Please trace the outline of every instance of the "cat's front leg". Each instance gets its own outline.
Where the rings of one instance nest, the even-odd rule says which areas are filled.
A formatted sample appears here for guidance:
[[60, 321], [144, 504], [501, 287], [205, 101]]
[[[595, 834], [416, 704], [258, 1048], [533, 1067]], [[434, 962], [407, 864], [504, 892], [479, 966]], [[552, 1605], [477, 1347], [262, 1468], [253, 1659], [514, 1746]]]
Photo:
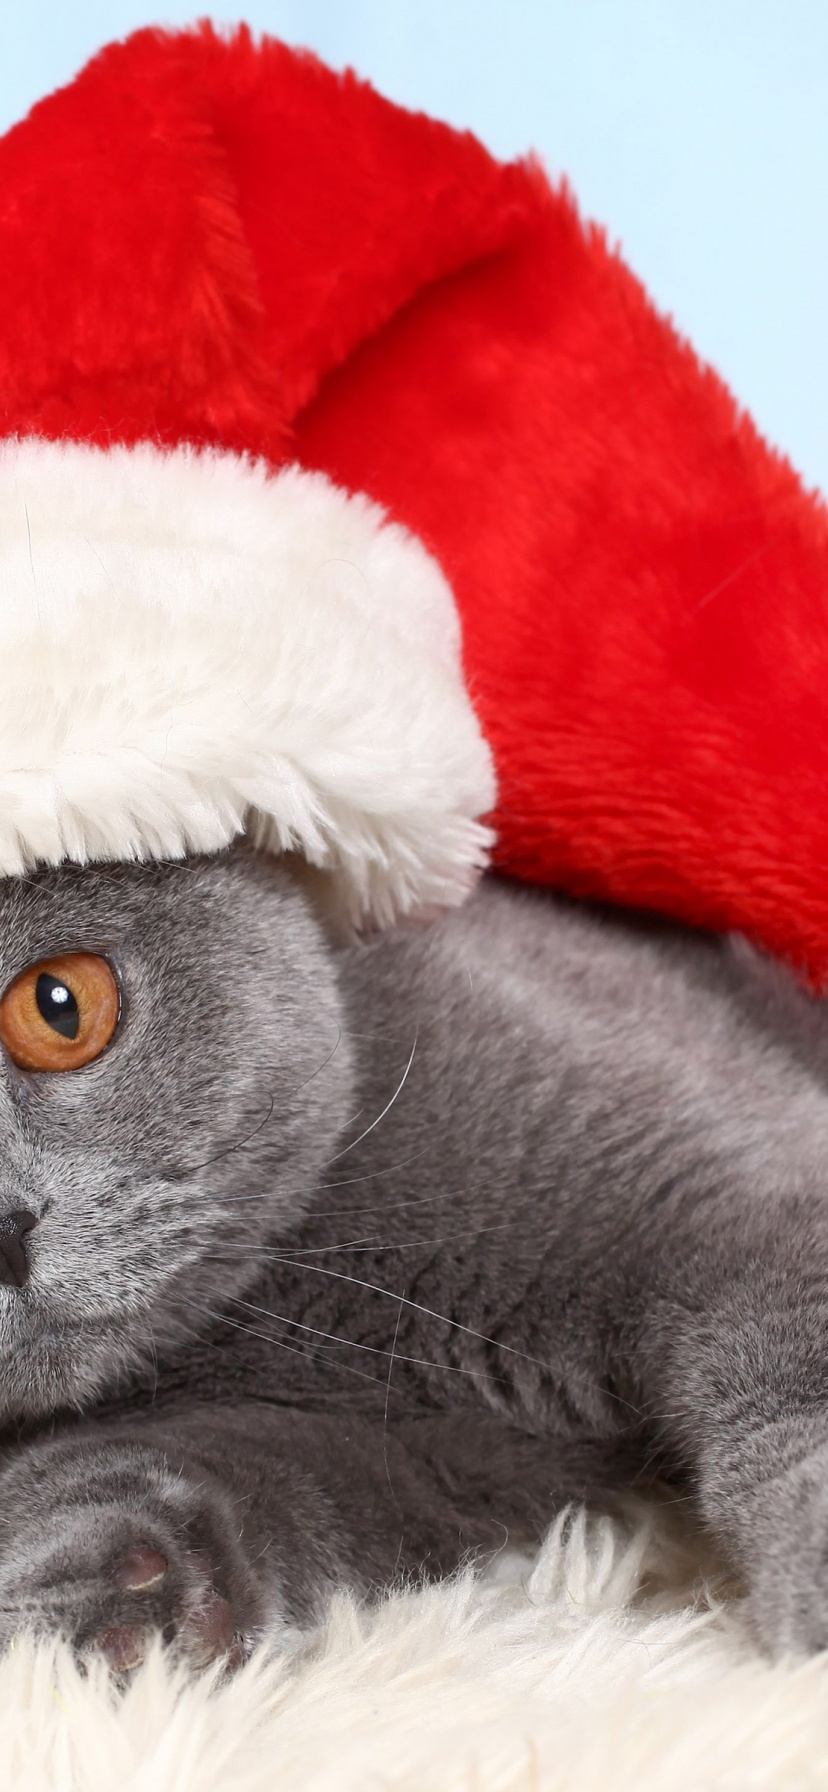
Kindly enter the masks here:
[[100, 1649], [118, 1672], [127, 1672], [143, 1658], [152, 1635], [159, 1634], [195, 1666], [202, 1667], [219, 1658], [238, 1665], [255, 1640], [264, 1615], [262, 1593], [253, 1573], [237, 1511], [223, 1488], [196, 1463], [173, 1461], [147, 1438], [105, 1434], [86, 1427], [17, 1451], [0, 1477], [0, 1648], [20, 1634], [62, 1634], [79, 1652]]
[[687, 1258], [685, 1288], [693, 1287], [694, 1301], [678, 1296], [667, 1305], [654, 1302], [649, 1314], [648, 1378], [656, 1422], [674, 1454], [688, 1467], [700, 1510], [747, 1587], [749, 1616], [756, 1636], [773, 1654], [805, 1655], [828, 1648], [828, 1248], [822, 1238], [822, 1225], [806, 1227], [793, 1211], [774, 1236], [718, 1253], [718, 1269], [712, 1274], [713, 1252]]
[[[287, 1641], [315, 1624], [337, 1586], [366, 1594], [388, 1585], [399, 1575], [450, 1571], [469, 1549], [500, 1546], [503, 1528], [484, 1512], [470, 1522], [453, 1500], [453, 1472], [443, 1473], [443, 1440], [421, 1424], [402, 1430], [350, 1414], [319, 1414], [239, 1399], [232, 1404], [195, 1403], [122, 1422], [88, 1422], [9, 1451], [0, 1472], [0, 1649], [19, 1633], [64, 1634], [80, 1653], [99, 1647], [123, 1673], [140, 1661], [158, 1632], [196, 1667], [220, 1657], [239, 1661], [262, 1634]], [[473, 1426], [467, 1449], [476, 1484], [493, 1454]], [[462, 1427], [448, 1414], [444, 1441], [455, 1468], [463, 1466]], [[509, 1453], [509, 1438], [500, 1439], [501, 1455]], [[520, 1436], [511, 1453], [519, 1461]]]

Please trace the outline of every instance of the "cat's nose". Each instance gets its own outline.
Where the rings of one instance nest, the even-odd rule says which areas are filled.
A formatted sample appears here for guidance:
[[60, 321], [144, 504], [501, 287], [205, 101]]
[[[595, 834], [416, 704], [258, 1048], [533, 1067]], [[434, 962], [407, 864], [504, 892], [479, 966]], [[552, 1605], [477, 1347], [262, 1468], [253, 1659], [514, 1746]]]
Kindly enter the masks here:
[[0, 1283], [23, 1288], [29, 1277], [29, 1265], [24, 1242], [27, 1235], [37, 1223], [37, 1216], [27, 1210], [15, 1210], [0, 1217]]

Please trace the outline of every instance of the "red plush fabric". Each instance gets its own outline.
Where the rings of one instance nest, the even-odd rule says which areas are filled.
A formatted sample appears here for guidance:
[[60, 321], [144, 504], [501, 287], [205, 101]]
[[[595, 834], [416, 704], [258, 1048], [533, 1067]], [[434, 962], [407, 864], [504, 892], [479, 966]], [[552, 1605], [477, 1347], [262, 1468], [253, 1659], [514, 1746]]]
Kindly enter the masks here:
[[463, 618], [468, 681], [499, 765], [498, 862], [510, 871], [571, 890], [660, 909], [702, 925], [741, 929], [825, 984], [828, 979], [828, 515], [657, 313], [632, 275], [533, 164], [499, 167], [474, 140], [389, 105], [352, 77], [337, 78], [312, 58], [239, 34], [226, 42], [205, 29], [175, 36], [146, 32], [107, 51], [0, 143], [0, 397], [5, 428], [96, 440], [193, 439], [301, 461], [379, 499], [434, 550], [453, 584]]
[[42, 102], [0, 142], [0, 412], [4, 428], [106, 443], [111, 440], [211, 441], [281, 460], [290, 452], [290, 423], [329, 370], [429, 282], [501, 247], [530, 223], [539, 177], [520, 166], [501, 168], [473, 138], [394, 107], [350, 74], [339, 78], [313, 57], [267, 40], [258, 48], [245, 29], [226, 40], [207, 26], [174, 35], [148, 29], [102, 51], [71, 85]]
[[656, 314], [639, 284], [561, 193], [541, 195], [531, 241], [426, 292], [328, 381], [296, 428], [300, 457], [345, 484], [370, 490], [439, 553], [462, 610], [469, 681], [499, 769], [498, 862], [510, 872], [579, 893], [655, 908], [708, 927], [742, 930], [824, 982], [828, 970], [828, 517], [783, 461], [771, 453], [720, 383]]

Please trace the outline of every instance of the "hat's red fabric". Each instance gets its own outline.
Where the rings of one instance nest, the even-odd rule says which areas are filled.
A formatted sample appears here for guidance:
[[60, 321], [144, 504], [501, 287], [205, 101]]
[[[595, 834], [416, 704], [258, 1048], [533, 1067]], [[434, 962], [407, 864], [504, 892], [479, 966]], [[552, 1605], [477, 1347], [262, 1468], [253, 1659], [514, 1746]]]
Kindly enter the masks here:
[[103, 52], [70, 87], [46, 100], [0, 143], [0, 395], [3, 431], [98, 443], [203, 442], [323, 470], [344, 487], [370, 494], [420, 537], [447, 573], [463, 620], [466, 679], [498, 766], [497, 862], [508, 871], [574, 892], [659, 909], [704, 926], [741, 929], [824, 984], [828, 971], [828, 519], [823, 505], [764, 443], [717, 377], [698, 363], [599, 232], [583, 225], [566, 190], [552, 190], [535, 162], [502, 167], [472, 138], [388, 104], [351, 75], [336, 76], [312, 58], [240, 32], [226, 40], [205, 27], [189, 34], [142, 33]]

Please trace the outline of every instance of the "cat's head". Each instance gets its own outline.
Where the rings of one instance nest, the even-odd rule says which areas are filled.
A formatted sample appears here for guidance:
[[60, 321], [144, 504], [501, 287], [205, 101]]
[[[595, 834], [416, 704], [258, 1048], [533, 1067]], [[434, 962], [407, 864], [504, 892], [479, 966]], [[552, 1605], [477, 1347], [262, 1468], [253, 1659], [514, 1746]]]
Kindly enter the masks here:
[[155, 1351], [204, 1329], [207, 1314], [256, 1275], [259, 1252], [301, 1212], [347, 1112], [351, 1075], [330, 948], [288, 869], [241, 847], [217, 858], [168, 864], [60, 868], [0, 882], [0, 1289], [0, 1419], [45, 1412], [95, 1396]]

